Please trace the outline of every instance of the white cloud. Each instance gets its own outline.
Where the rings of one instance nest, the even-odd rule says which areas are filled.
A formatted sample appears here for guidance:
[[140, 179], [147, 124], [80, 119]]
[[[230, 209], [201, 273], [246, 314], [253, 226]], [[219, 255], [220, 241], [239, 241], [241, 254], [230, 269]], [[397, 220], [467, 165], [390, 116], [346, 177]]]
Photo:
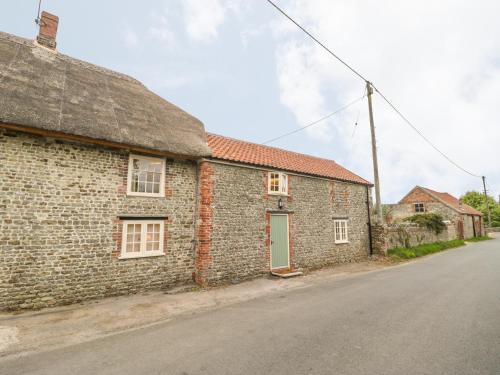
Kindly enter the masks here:
[[171, 30], [170, 23], [168, 18], [168, 14], [152, 14], [153, 23], [148, 29], [148, 35], [153, 38], [161, 42], [163, 46], [171, 49], [176, 46], [176, 40], [174, 32]]
[[218, 36], [218, 29], [223, 23], [228, 13], [231, 12], [238, 14], [244, 5], [243, 0], [184, 0], [184, 19], [187, 32], [192, 39], [199, 42], [208, 42]]
[[133, 48], [137, 46], [139, 41], [138, 35], [132, 30], [128, 28], [125, 31], [123, 36], [126, 47]]
[[247, 49], [249, 44], [251, 40], [263, 34], [269, 30], [267, 29], [269, 29], [267, 25], [260, 25], [260, 26], [252, 28], [248, 28], [243, 30], [240, 32], [240, 36], [243, 48], [243, 49]]
[[[500, 185], [500, 176], [494, 161], [500, 159], [500, 136], [498, 102], [500, 95], [500, 67], [499, 63], [500, 39], [492, 37], [500, 34], [500, 24], [495, 20], [500, 12], [500, 3], [495, 0], [483, 0], [473, 7], [467, 2], [454, 0], [409, 2], [393, 0], [381, 0], [377, 2], [364, 2], [319, 0], [314, 2], [293, 0], [287, 10], [330, 47], [370, 79], [437, 145], [465, 168], [477, 173], [489, 176], [491, 186]], [[361, 95], [364, 83], [304, 35], [290, 28], [289, 22], [277, 13], [273, 31], [279, 45], [277, 49], [277, 67], [282, 103], [292, 111], [300, 124], [316, 119]], [[379, 150], [381, 183], [384, 200], [396, 200], [414, 185], [419, 184], [459, 194], [468, 189], [480, 189], [481, 181], [464, 174], [451, 165], [424, 142], [396, 116], [381, 99], [375, 96], [374, 100]], [[352, 120], [358, 108], [353, 108], [340, 117], [322, 126], [310, 128], [308, 134], [311, 138], [332, 141], [348, 148], [349, 152], [340, 161], [366, 176], [371, 176], [371, 154], [365, 102], [356, 137], [352, 139]]]

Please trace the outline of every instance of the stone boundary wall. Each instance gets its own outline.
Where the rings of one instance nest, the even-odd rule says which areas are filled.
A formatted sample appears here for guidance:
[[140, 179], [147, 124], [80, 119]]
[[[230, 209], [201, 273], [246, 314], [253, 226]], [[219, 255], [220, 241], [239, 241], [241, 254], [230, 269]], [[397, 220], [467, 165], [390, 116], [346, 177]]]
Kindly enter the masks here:
[[385, 255], [388, 248], [387, 241], [387, 226], [383, 225], [376, 224], [372, 224], [371, 230], [371, 234], [372, 248], [373, 255]]
[[385, 255], [389, 249], [397, 247], [411, 247], [424, 244], [428, 244], [441, 241], [449, 241], [459, 238], [454, 224], [448, 224], [444, 230], [439, 235], [432, 231], [414, 224], [400, 224], [387, 226], [374, 224], [372, 227], [372, 238], [373, 254]]
[[416, 225], [399, 225], [389, 226], [387, 230], [387, 241], [388, 249], [396, 247], [411, 247], [423, 244], [427, 244], [442, 241], [450, 241], [458, 238], [455, 226], [456, 225], [450, 224], [439, 234], [437, 234], [433, 231]]

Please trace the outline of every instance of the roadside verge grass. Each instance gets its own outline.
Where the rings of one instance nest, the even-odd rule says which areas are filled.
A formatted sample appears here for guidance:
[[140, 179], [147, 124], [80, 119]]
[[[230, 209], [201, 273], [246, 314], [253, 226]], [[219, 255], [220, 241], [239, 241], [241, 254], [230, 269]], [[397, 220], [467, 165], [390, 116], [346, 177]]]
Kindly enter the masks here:
[[491, 240], [493, 238], [486, 235], [487, 236], [472, 237], [465, 240], [467, 242], [478, 242], [487, 240]]
[[388, 250], [388, 255], [396, 259], [409, 259], [423, 256], [445, 250], [447, 249], [459, 247], [465, 245], [465, 240], [454, 240], [443, 242], [437, 242], [429, 244], [424, 244], [413, 247], [407, 248], [401, 247], [393, 248]]

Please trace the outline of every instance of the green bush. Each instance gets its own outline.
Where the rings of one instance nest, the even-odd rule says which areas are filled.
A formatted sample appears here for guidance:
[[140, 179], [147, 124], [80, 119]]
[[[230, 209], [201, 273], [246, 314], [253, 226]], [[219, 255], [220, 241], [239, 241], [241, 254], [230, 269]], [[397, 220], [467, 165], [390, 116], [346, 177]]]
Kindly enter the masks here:
[[487, 199], [482, 192], [469, 191], [463, 195], [460, 199], [462, 202], [482, 212], [485, 225], [488, 225], [488, 212], [487, 205], [490, 209], [491, 218], [492, 222], [492, 227], [500, 227], [500, 202], [497, 202], [494, 198], [489, 195]]
[[404, 221], [411, 222], [416, 224], [422, 227], [424, 227], [430, 230], [433, 230], [436, 234], [440, 234], [446, 227], [446, 225], [443, 221], [443, 219], [441, 215], [433, 213], [427, 213], [423, 214], [418, 214], [405, 218]]
[[409, 248], [404, 248], [400, 247], [391, 249], [388, 250], [388, 253], [391, 257], [403, 259], [409, 259], [423, 256], [441, 251], [447, 249], [463, 246], [465, 243], [465, 241], [456, 239], [458, 240], [454, 240], [443, 242], [438, 242], [430, 244], [424, 244]]
[[472, 237], [465, 240], [467, 242], [478, 242], [492, 239], [491, 237], [487, 236], [480, 236], [476, 237]]

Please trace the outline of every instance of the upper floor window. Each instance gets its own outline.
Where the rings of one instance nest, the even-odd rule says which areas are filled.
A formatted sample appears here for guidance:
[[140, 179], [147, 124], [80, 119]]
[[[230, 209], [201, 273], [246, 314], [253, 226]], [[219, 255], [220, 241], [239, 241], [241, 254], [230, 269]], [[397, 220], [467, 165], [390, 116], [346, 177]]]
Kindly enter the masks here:
[[425, 207], [423, 203], [416, 203], [415, 202], [414, 207], [416, 213], [421, 213], [425, 212]]
[[348, 231], [347, 220], [334, 220], [335, 244], [336, 243], [347, 243], [348, 241]]
[[129, 162], [128, 172], [127, 195], [145, 196], [154, 196], [159, 197], [164, 196], [165, 174], [165, 159], [159, 158], [149, 157], [134, 155], [130, 155]]
[[283, 173], [279, 172], [269, 172], [269, 184], [268, 182], [269, 189], [269, 193], [272, 194], [281, 194], [285, 195], [288, 194], [288, 183], [287, 175]]

